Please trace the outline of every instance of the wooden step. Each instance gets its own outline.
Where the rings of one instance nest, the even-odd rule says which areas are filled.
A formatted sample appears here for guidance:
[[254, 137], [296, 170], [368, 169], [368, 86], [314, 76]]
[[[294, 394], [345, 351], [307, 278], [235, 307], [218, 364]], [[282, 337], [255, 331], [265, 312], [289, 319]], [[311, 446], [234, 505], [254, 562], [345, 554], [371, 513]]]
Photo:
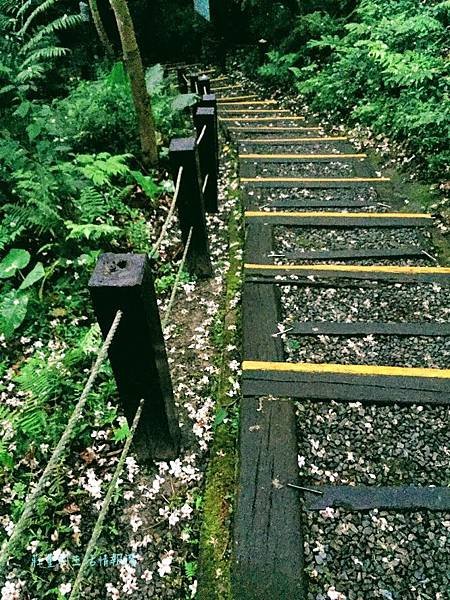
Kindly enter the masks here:
[[324, 251], [316, 250], [300, 252], [290, 252], [279, 256], [289, 261], [296, 260], [331, 261], [336, 260], [393, 259], [418, 258], [431, 257], [420, 247], [396, 247], [398, 248], [374, 249], [358, 249], [326, 250]]
[[315, 177], [311, 178], [303, 177], [260, 177], [252, 178], [242, 177], [240, 180], [241, 184], [246, 185], [250, 184], [255, 188], [347, 188], [379, 184], [385, 184], [390, 182], [390, 178], [382, 177], [331, 177], [327, 178]]
[[323, 486], [310, 486], [315, 493], [307, 492], [303, 493], [306, 510], [312, 511], [323, 510], [327, 508], [341, 508], [347, 511], [367, 511], [375, 509], [393, 511], [450, 511], [450, 487], [402, 486], [395, 487], [391, 486]]
[[239, 160], [249, 160], [254, 162], [275, 163], [309, 162], [320, 161], [339, 161], [363, 159], [367, 158], [367, 154], [354, 154], [337, 153], [333, 154], [239, 154]]
[[332, 336], [355, 337], [365, 337], [369, 335], [405, 337], [450, 337], [450, 323], [423, 322], [411, 323], [383, 322], [355, 322], [351, 323], [343, 322], [308, 322], [299, 322], [288, 325], [286, 335], [317, 336], [321, 335]]
[[450, 369], [415, 368], [401, 367], [333, 364], [295, 363], [273, 362], [247, 360], [242, 363], [243, 381], [242, 389], [244, 396], [269, 396], [318, 400], [332, 400], [344, 402], [361, 402], [365, 404], [411, 404], [450, 405]]
[[394, 228], [407, 227], [424, 227], [433, 225], [433, 220], [432, 216], [426, 213], [409, 213], [395, 212], [391, 213], [347, 212], [333, 212], [313, 211], [309, 212], [257, 211], [246, 210], [244, 214], [247, 220], [258, 220], [273, 225], [294, 226], [327, 227], [335, 228], [342, 227], [346, 228], [351, 227], [359, 228], [382, 227]]
[[277, 283], [285, 285], [295, 285], [300, 279], [321, 278], [346, 279], [359, 279], [377, 281], [381, 280], [411, 283], [415, 283], [420, 281], [441, 283], [450, 286], [450, 268], [438, 267], [383, 266], [375, 265], [364, 266], [358, 265], [321, 264], [313, 265], [267, 265], [246, 263], [243, 268], [248, 281], [264, 283]]

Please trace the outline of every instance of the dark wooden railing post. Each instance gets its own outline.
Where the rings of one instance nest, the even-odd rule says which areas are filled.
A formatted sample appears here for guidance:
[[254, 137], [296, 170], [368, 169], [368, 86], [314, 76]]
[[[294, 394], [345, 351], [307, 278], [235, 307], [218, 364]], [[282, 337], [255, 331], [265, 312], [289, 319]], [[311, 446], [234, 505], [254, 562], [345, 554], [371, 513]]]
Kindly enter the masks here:
[[193, 93], [198, 94], [199, 92], [198, 79], [198, 74], [196, 73], [191, 73], [187, 76], [190, 83], [189, 88], [190, 86], [190, 92]]
[[186, 245], [191, 227], [193, 228], [192, 238], [187, 255], [187, 267], [190, 272], [201, 278], [209, 277], [213, 274], [209, 250], [209, 244], [200, 170], [196, 139], [194, 136], [190, 138], [180, 138], [172, 139], [170, 144], [169, 153], [174, 181], [178, 178], [179, 167], [183, 167], [177, 203], [178, 212], [183, 244]]
[[264, 39], [260, 39], [259, 41], [258, 39], [258, 53], [259, 65], [263, 65], [266, 61], [266, 55], [268, 48], [268, 41]]
[[178, 67], [177, 72], [178, 85], [180, 93], [188, 93], [189, 90], [188, 85], [188, 79], [187, 79], [185, 70], [183, 68], [179, 68]]
[[202, 75], [198, 77], [199, 96], [200, 95], [201, 96], [212, 93], [211, 92], [211, 87], [210, 78], [206, 75]]
[[217, 111], [217, 102], [216, 95], [214, 94], [206, 94], [201, 97], [198, 104], [198, 107], [206, 107], [213, 108]]
[[208, 95], [203, 95], [197, 106], [199, 108], [213, 108], [215, 116], [215, 130], [216, 152], [216, 159], [217, 173], [217, 177], [219, 177], [219, 150], [218, 131], [219, 133], [218, 121], [217, 100], [215, 94], [206, 94]]
[[216, 117], [214, 108], [198, 108], [194, 116], [194, 124], [197, 132], [198, 140], [198, 149], [203, 187], [203, 192], [206, 211], [212, 213], [218, 212], [218, 187], [217, 174], [218, 170], [217, 163], [217, 146]]
[[143, 411], [134, 440], [136, 451], [142, 461], [174, 459], [178, 455], [180, 433], [172, 386], [152, 274], [147, 256], [139, 254], [120, 254], [106, 253], [99, 258], [89, 283], [89, 289], [97, 320], [105, 337], [118, 310], [124, 312], [109, 351], [109, 358], [125, 415], [130, 427], [141, 400], [144, 399]]

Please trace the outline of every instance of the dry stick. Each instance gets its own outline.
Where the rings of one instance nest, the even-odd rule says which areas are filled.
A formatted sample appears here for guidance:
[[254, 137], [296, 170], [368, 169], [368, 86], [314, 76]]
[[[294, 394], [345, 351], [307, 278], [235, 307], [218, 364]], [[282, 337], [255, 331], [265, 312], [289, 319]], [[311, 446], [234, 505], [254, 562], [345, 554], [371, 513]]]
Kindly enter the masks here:
[[180, 188], [182, 175], [183, 171], [183, 166], [180, 166], [178, 172], [177, 180], [174, 194], [170, 208], [165, 221], [162, 228], [160, 235], [149, 254], [150, 258], [154, 257], [163, 241], [175, 210], [177, 200]]
[[193, 228], [191, 226], [188, 237], [181, 262], [178, 270], [167, 309], [165, 313], [164, 319], [162, 325], [162, 330], [164, 331], [167, 325], [177, 290], [179, 283], [182, 271], [184, 267], [192, 236]]
[[122, 311], [118, 310], [105, 340], [98, 354], [80, 398], [55, 449], [49, 461], [34, 490], [26, 499], [26, 505], [24, 510], [15, 526], [11, 537], [4, 542], [0, 554], [0, 576], [6, 565], [9, 556], [18, 540], [26, 529], [27, 523], [32, 515], [35, 503], [38, 497], [43, 493], [43, 489], [49, 480], [53, 470], [57, 465], [66, 447], [70, 440], [76, 425], [78, 422], [89, 394], [102, 365], [106, 358], [108, 350], [113, 340], [123, 314]]
[[123, 470], [126, 459], [136, 430], [139, 422], [143, 407], [144, 399], [141, 399], [138, 409], [133, 420], [132, 426], [113, 476], [104, 499], [103, 503], [85, 554], [73, 586], [69, 600], [75, 600], [79, 594], [80, 588], [86, 568], [89, 564], [90, 558], [102, 531], [103, 523], [106, 516], [114, 492], [119, 478]]
[[324, 495], [324, 492], [310, 488], [305, 487], [296, 485], [289, 483], [287, 483], [287, 486], [292, 488], [307, 492], [318, 495]]

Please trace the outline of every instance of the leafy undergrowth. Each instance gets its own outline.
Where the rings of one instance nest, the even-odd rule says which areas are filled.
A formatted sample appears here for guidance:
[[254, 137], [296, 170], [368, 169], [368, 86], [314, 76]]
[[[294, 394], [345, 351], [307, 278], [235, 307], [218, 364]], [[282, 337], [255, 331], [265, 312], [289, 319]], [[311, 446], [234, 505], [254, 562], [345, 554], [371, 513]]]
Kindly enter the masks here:
[[[126, 468], [82, 588], [82, 597], [95, 598], [147, 597], [190, 598], [196, 594], [198, 549], [203, 502], [203, 478], [213, 429], [230, 425], [233, 437], [236, 425], [234, 407], [238, 393], [238, 361], [230, 359], [226, 385], [230, 407], [215, 413], [215, 398], [218, 394], [219, 350], [221, 339], [218, 332], [223, 278], [237, 263], [227, 261], [228, 235], [226, 225], [236, 198], [222, 194], [220, 213], [208, 217], [215, 276], [210, 282], [196, 282], [183, 273], [181, 289], [165, 334], [183, 437], [183, 449], [179, 459], [151, 466], [139, 465], [133, 453], [126, 460]], [[27, 492], [36, 484], [81, 392], [101, 339], [93, 317], [86, 285], [99, 251], [83, 252], [79, 257], [59, 259], [51, 275], [40, 278], [28, 251], [21, 249], [7, 253], [0, 270], [15, 295], [30, 294], [25, 315], [12, 337], [2, 336], [1, 397], [3, 432], [1, 454], [2, 505], [0, 521], [3, 541], [11, 532], [25, 505]], [[128, 431], [109, 365], [105, 364], [68, 450], [52, 482], [36, 506], [33, 523], [14, 550], [1, 590], [3, 599], [68, 597]], [[134, 207], [125, 206], [131, 217], [124, 224], [110, 208], [106, 215], [119, 228], [131, 227], [134, 215], [146, 233], [139, 247], [126, 236], [118, 249], [148, 251], [160, 231], [170, 200], [161, 181], [154, 180], [160, 200], [143, 206], [142, 189], [136, 183], [129, 192]], [[165, 311], [182, 249], [178, 229], [174, 222], [156, 260], [156, 286], [161, 312]], [[125, 159], [115, 158], [123, 172], [117, 176], [129, 177]], [[108, 178], [106, 198], [117, 193]], [[238, 297], [226, 296], [230, 306], [236, 306]], [[18, 288], [27, 278], [34, 286]], [[92, 161], [85, 160], [81, 168], [92, 167]], [[227, 173], [222, 186], [231, 184]], [[95, 160], [110, 160], [106, 155]]]
[[[387, 136], [402, 146], [407, 157], [424, 178], [443, 182], [448, 181], [450, 156], [448, 142], [450, 131], [449, 79], [450, 75], [448, 55], [450, 7], [448, 1], [435, 0], [427, 2], [416, 0], [360, 0], [355, 10], [345, 5], [338, 14], [333, 14], [319, 3], [312, 8], [303, 7], [288, 34], [274, 42], [266, 63], [258, 71], [262, 81], [283, 91], [292, 90], [298, 91], [312, 110], [338, 117], [344, 117], [347, 122], [369, 127], [376, 135]], [[248, 61], [246, 70], [254, 76], [256, 64]]]

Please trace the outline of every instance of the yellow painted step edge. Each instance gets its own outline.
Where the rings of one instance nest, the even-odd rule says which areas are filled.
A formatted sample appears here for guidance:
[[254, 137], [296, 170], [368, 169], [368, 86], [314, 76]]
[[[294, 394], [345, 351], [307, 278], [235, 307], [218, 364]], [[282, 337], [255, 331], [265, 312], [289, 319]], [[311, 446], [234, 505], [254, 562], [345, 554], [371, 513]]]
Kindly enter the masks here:
[[[274, 109], [233, 109], [229, 110], [221, 109], [221, 114], [226, 114], [226, 115], [235, 113], [244, 114], [265, 113], [263, 114], [270, 113], [277, 113], [290, 114], [290, 110], [272, 108]], [[239, 116], [238, 119], [241, 119]], [[287, 117], [282, 117], [285, 118]]]
[[215, 92], [223, 90], [238, 89], [242, 88], [242, 85], [238, 84], [234, 85], [229, 85], [212, 88], [212, 92], [215, 93]]
[[450, 267], [415, 267], [387, 265], [388, 266], [372, 265], [353, 265], [331, 264], [309, 265], [269, 265], [248, 263], [244, 265], [244, 269], [283, 271], [319, 271], [353, 272], [376, 273], [392, 273], [409, 275], [424, 274], [435, 274], [450, 275]]
[[296, 218], [301, 217], [310, 218], [314, 218], [318, 217], [323, 218], [370, 218], [404, 218], [408, 219], [413, 218], [432, 219], [431, 215], [427, 213], [405, 213], [401, 212], [383, 213], [375, 213], [355, 212], [351, 213], [339, 212], [326, 212], [320, 211], [298, 212], [287, 212], [279, 211], [275, 212], [255, 211], [245, 211], [245, 217], [251, 218], [260, 217], [266, 217], [270, 218], [277, 217], [289, 217]]
[[259, 159], [303, 159], [307, 160], [330, 159], [361, 159], [367, 158], [367, 154], [344, 154], [339, 154], [239, 154], [240, 159], [254, 160]]
[[[319, 131], [324, 129], [321, 127], [291, 127], [285, 126], [287, 127], [273, 127], [265, 128], [261, 127], [261, 130], [265, 130], [269, 129], [272, 131]], [[237, 132], [242, 131], [250, 131], [255, 132], [255, 127], [238, 126], [234, 128], [230, 128]]]
[[235, 96], [225, 96], [218, 99], [218, 104], [223, 103], [227, 103], [234, 102], [238, 103], [238, 101], [243, 100], [248, 100], [252, 98], [257, 98], [259, 97], [255, 94], [249, 94], [251, 95]]
[[[223, 107], [233, 105], [246, 105], [250, 106], [265, 105], [273, 105], [277, 103], [275, 100], [257, 100], [253, 101], [249, 100], [245, 101], [234, 101], [234, 98], [239, 99], [239, 97], [224, 97], [217, 100], [219, 107], [222, 103]], [[249, 96], [241, 96], [241, 98], [253, 98], [251, 97], [257, 98], [257, 95], [251, 95]]]
[[385, 376], [416, 377], [450, 379], [450, 369], [416, 368], [388, 366], [351, 365], [347, 365], [328, 363], [323, 364], [301, 363], [266, 362], [258, 361], [242, 361], [242, 371], [273, 371], [282, 372], [315, 373], [344, 374], [362, 376]]

